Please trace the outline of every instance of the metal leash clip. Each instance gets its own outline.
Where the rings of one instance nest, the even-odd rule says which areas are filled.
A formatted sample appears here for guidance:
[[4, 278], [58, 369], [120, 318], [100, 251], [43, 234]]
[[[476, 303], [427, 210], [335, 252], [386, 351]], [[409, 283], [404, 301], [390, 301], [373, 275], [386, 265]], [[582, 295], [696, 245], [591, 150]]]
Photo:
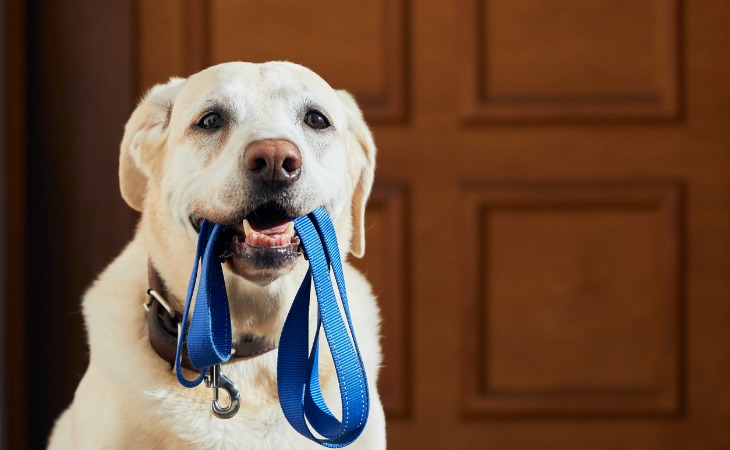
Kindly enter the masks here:
[[[214, 390], [214, 395], [211, 404], [211, 410], [216, 417], [223, 419], [231, 418], [236, 415], [240, 407], [240, 392], [233, 382], [222, 373], [220, 367], [220, 363], [211, 367], [208, 374], [205, 378], [205, 385]], [[229, 403], [227, 407], [222, 407], [219, 402], [219, 389], [224, 389], [229, 397]]]

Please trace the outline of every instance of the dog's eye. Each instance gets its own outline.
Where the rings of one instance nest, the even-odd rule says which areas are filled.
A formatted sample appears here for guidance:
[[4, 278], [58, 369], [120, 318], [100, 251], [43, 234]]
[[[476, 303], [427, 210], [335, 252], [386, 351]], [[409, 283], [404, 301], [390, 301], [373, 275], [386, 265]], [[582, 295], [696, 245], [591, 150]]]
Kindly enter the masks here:
[[306, 113], [305, 118], [305, 122], [310, 128], [317, 129], [324, 129], [329, 127], [330, 125], [329, 121], [321, 113], [311, 110]]
[[206, 115], [199, 121], [197, 125], [201, 128], [208, 129], [219, 128], [222, 124], [223, 120], [221, 116], [217, 113], [213, 112]]

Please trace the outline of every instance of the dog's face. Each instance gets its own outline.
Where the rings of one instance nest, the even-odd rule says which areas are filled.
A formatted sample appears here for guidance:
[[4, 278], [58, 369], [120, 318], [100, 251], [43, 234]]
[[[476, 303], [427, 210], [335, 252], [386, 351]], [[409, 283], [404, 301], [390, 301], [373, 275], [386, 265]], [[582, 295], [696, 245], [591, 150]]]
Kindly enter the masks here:
[[[152, 89], [138, 107], [128, 122], [121, 150], [120, 179], [123, 198], [149, 220], [159, 225], [151, 227], [162, 252], [173, 259], [194, 249], [202, 219], [225, 225], [226, 230], [220, 242], [220, 253], [228, 270], [254, 283], [267, 284], [289, 272], [301, 254], [291, 220], [324, 205], [336, 224], [341, 247], [360, 257], [364, 250], [363, 208], [372, 186], [375, 150], [371, 136], [352, 97], [344, 91], [336, 91], [310, 70], [291, 63], [276, 62], [267, 64], [228, 63], [212, 67], [185, 79], [176, 79]], [[182, 245], [189, 251], [180, 252]]]

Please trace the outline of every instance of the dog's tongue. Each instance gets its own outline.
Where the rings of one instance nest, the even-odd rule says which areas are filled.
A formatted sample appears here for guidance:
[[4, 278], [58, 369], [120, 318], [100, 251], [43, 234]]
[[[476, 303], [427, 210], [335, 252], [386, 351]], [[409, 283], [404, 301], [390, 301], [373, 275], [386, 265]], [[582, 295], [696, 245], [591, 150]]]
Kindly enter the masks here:
[[288, 220], [266, 221], [260, 221], [252, 218], [252, 220], [244, 219], [242, 224], [245, 236], [245, 244], [257, 247], [281, 247], [291, 245], [294, 234], [294, 223]]

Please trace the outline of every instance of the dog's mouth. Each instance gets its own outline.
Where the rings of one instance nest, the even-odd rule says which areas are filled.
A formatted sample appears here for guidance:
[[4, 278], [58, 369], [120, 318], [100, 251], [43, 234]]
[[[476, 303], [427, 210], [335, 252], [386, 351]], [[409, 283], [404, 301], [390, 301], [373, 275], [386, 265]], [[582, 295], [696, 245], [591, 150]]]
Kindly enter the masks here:
[[[252, 281], [259, 282], [270, 282], [292, 269], [300, 253], [300, 239], [295, 230], [292, 218], [283, 207], [273, 201], [258, 206], [247, 214], [242, 219], [227, 223], [217, 242], [221, 259], [236, 273]], [[192, 216], [191, 221], [197, 232], [202, 223], [203, 217]]]
[[225, 247], [226, 252], [220, 256], [227, 257], [241, 257], [248, 256], [274, 258], [281, 258], [296, 257], [300, 242], [294, 228], [294, 223], [284, 209], [275, 203], [266, 203], [256, 208], [246, 216], [242, 221], [227, 225], [224, 239], [229, 242]]

